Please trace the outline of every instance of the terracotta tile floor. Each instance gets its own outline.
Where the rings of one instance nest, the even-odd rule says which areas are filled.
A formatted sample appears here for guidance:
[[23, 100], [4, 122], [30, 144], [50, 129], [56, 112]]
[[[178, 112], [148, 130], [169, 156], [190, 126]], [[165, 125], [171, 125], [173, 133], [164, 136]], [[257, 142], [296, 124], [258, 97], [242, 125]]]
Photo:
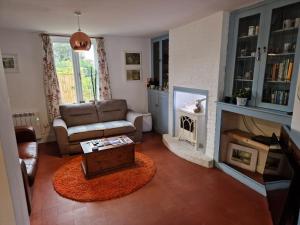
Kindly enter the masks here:
[[157, 173], [151, 182], [141, 189], [123, 198], [100, 202], [82, 203], [69, 200], [59, 196], [54, 190], [51, 182], [53, 173], [71, 157], [61, 158], [57, 155], [57, 144], [41, 144], [40, 149], [40, 157], [39, 166], [33, 192], [33, 203], [31, 218], [31, 225], [102, 225], [148, 225], [152, 224], [173, 225], [223, 225], [267, 225], [271, 224], [267, 203], [265, 198], [217, 169], [207, 169], [183, 160], [167, 150], [164, 146], [159, 135], [151, 133], [144, 135], [144, 142], [136, 147], [136, 151], [140, 151], [153, 158], [157, 166]]

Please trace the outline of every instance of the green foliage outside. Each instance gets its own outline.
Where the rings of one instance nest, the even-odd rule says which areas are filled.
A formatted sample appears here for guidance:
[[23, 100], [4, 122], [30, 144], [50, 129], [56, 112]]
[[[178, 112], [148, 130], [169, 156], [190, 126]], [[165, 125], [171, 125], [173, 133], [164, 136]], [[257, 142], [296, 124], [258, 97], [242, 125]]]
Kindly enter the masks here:
[[[72, 90], [76, 96], [75, 88], [75, 84], [73, 76], [74, 73], [73, 68], [72, 56], [70, 47], [68, 43], [54, 43], [53, 45], [55, 65], [61, 88], [62, 96], [64, 101], [70, 103], [75, 102], [73, 101], [77, 99], [73, 96]], [[83, 94], [83, 99], [87, 102], [94, 99], [93, 94], [93, 89], [91, 77], [91, 71], [93, 74], [93, 80], [95, 76], [95, 69], [93, 61], [84, 57], [85, 56], [79, 53], [80, 68], [81, 78], [81, 82]], [[68, 82], [62, 85], [61, 82]], [[64, 98], [65, 95], [65, 100]]]

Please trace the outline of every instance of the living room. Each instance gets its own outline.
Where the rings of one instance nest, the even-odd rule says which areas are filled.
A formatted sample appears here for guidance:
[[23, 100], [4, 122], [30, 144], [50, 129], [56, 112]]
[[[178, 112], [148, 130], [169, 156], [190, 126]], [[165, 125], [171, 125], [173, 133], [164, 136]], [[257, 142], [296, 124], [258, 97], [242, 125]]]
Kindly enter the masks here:
[[300, 31], [300, 4], [298, 0], [233, 0], [204, 2], [195, 0], [185, 1], [116, 1], [39, 1], [1, 0], [0, 5], [0, 47], [3, 63], [0, 67], [1, 91], [1, 133], [0, 152], [1, 182], [0, 224], [237, 224], [300, 224], [299, 213], [300, 91], [299, 87]]

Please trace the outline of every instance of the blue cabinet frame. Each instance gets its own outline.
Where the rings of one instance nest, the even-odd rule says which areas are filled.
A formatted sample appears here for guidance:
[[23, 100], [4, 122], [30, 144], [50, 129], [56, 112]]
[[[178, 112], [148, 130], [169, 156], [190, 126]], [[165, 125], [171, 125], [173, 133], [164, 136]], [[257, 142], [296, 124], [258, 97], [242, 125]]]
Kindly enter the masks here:
[[[163, 134], [168, 133], [168, 118], [169, 110], [168, 112], [169, 100], [169, 96], [168, 91], [163, 91], [151, 89], [148, 89], [148, 111], [152, 114], [153, 128], [156, 132]], [[151, 62], [152, 66], [151, 65], [152, 71], [152, 78], [154, 78], [154, 70], [153, 49], [153, 44], [158, 42], [159, 46], [159, 86], [162, 87], [163, 85], [163, 53], [162, 42], [169, 39], [169, 35], [167, 34], [166, 34], [161, 36], [151, 39], [151, 54], [152, 58]]]
[[162, 41], [165, 40], [169, 39], [169, 35], [167, 34], [162, 36], [161, 36], [151, 39], [151, 55], [152, 59], [151, 61], [152, 67], [151, 65], [152, 71], [152, 77], [153, 75], [154, 68], [153, 51], [153, 44], [155, 43], [159, 43], [159, 61], [160, 59], [159, 68], [159, 86], [161, 86], [163, 85], [162, 80], [162, 73], [163, 69], [162, 60], [163, 56]]
[[[226, 69], [225, 89], [224, 92], [225, 96], [232, 96], [234, 76], [234, 73], [238, 32], [239, 19], [245, 17], [253, 15], [260, 14], [260, 29], [257, 44], [262, 50], [264, 46], [268, 47], [268, 44], [270, 33], [272, 10], [284, 6], [291, 4], [300, 2], [299, 0], [269, 0], [271, 1], [266, 1], [232, 12], [230, 16], [228, 45]], [[280, 105], [262, 102], [263, 87], [264, 81], [264, 76], [267, 58], [267, 52], [262, 52], [261, 59], [258, 63], [256, 59], [254, 70], [251, 101], [249, 101], [249, 106], [254, 106], [271, 109], [288, 112], [292, 112], [293, 110], [294, 99], [296, 91], [297, 82], [299, 70], [300, 56], [300, 27], [298, 30], [297, 44], [295, 52], [294, 65], [291, 83], [290, 84], [289, 100], [287, 105]]]
[[[278, 105], [267, 103], [262, 102], [262, 93], [264, 81], [264, 74], [266, 66], [267, 54], [262, 54], [262, 60], [260, 66], [260, 73], [258, 81], [257, 93], [256, 100], [256, 106], [261, 107], [272, 109], [283, 111], [291, 112], [293, 111], [293, 107], [297, 83], [300, 59], [300, 36], [299, 27], [297, 37], [297, 44], [295, 52], [294, 65], [292, 76], [292, 79], [290, 85], [289, 100], [287, 106], [282, 105]], [[267, 32], [264, 33], [263, 38], [261, 45], [262, 46], [267, 48], [270, 34], [270, 27], [273, 9], [279, 8], [287, 5], [299, 2], [299, 0], [295, 1], [296, 0], [286, 0], [282, 1], [277, 1], [265, 7], [265, 14], [264, 18], [266, 26], [265, 28]]]
[[152, 115], [153, 129], [155, 131], [162, 134], [168, 133], [168, 117], [169, 111], [168, 113], [169, 99], [169, 95], [167, 91], [163, 91], [148, 89], [148, 106], [149, 110], [148, 110], [151, 114]]
[[239, 106], [222, 102], [218, 102], [217, 105], [216, 128], [215, 129], [215, 144], [214, 155], [215, 165], [224, 172], [233, 177], [242, 183], [246, 185], [252, 189], [265, 196], [266, 194], [265, 186], [251, 178], [242, 173], [234, 168], [220, 161], [220, 150], [221, 138], [222, 126], [223, 112], [230, 112], [242, 115], [248, 116], [265, 120], [278, 123], [285, 125], [290, 126], [291, 124], [292, 117], [283, 112], [275, 110], [265, 109], [255, 107], [251, 107]]
[[[264, 16], [264, 8], [255, 8], [244, 11], [240, 12], [232, 13], [230, 17], [230, 28], [229, 33], [231, 36], [229, 37], [228, 52], [227, 58], [226, 75], [227, 76], [225, 88], [225, 95], [229, 96], [232, 94], [234, 78], [235, 67], [235, 63], [237, 55], [237, 49], [238, 35], [239, 23], [240, 19], [246, 17], [255, 15], [259, 15], [260, 19], [259, 27], [262, 28], [264, 25], [263, 21], [264, 21], [263, 14]], [[257, 82], [259, 74], [259, 62], [256, 58], [255, 61], [253, 74], [252, 93], [251, 100], [249, 101], [249, 105], [255, 106], [257, 87]], [[260, 34], [258, 37], [256, 49], [261, 45], [261, 40], [262, 38]]]

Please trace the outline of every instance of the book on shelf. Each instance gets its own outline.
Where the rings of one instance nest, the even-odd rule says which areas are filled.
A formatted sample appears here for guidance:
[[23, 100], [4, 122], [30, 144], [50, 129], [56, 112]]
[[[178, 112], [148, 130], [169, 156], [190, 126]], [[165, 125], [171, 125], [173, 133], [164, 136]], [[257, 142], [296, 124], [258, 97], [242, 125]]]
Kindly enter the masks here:
[[271, 96], [271, 102], [272, 104], [287, 105], [288, 101], [288, 97], [289, 93], [288, 91], [278, 90], [274, 90], [276, 91], [272, 91]]
[[274, 81], [290, 81], [292, 77], [293, 66], [293, 62], [289, 59], [286, 59], [279, 63], [272, 64], [271, 69], [271, 80]]
[[278, 76], [278, 81], [279, 81], [283, 80], [284, 70], [284, 63], [280, 63], [279, 65]]
[[277, 64], [272, 64], [271, 75], [272, 82], [273, 81], [277, 80], [277, 76], [279, 68], [279, 65]]
[[287, 80], [289, 80], [290, 81], [292, 77], [293, 66], [293, 62], [289, 62], [288, 64], [287, 75]]

